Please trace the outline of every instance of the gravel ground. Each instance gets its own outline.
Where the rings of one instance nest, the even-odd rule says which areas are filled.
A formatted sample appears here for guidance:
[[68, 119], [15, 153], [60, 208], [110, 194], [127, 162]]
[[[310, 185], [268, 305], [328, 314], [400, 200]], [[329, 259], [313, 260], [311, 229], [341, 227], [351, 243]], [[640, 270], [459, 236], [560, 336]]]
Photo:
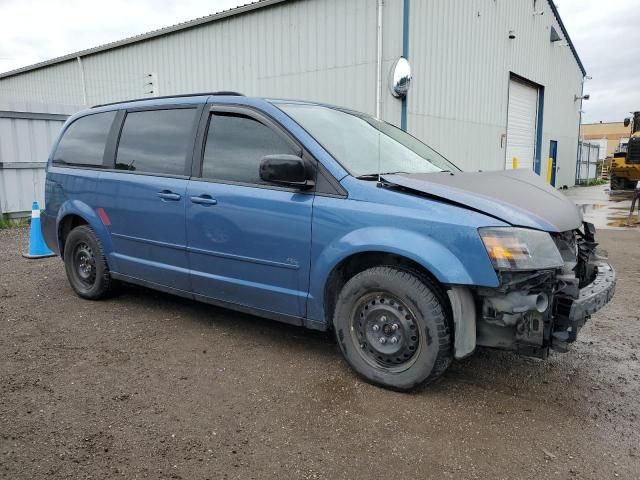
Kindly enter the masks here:
[[59, 258], [27, 262], [19, 256], [26, 247], [26, 229], [0, 230], [0, 474], [7, 478], [174, 478], [181, 479], [230, 478], [370, 479], [375, 478], [640, 478], [640, 308], [640, 253], [638, 232], [602, 231], [598, 234], [620, 276], [615, 301], [594, 317], [568, 354], [555, 354], [545, 362], [484, 349], [452, 367], [437, 383], [412, 394], [393, 393], [364, 383], [348, 368], [331, 336], [305, 330], [134, 287], [127, 287], [119, 297], [103, 302], [82, 301], [75, 296], [68, 285]]

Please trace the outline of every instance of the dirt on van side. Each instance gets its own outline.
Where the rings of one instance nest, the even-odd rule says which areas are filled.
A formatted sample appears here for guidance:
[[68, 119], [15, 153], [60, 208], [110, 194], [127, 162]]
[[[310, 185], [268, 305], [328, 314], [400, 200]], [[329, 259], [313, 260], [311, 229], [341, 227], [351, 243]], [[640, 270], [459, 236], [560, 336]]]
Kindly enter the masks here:
[[331, 336], [252, 317], [136, 287], [125, 287], [119, 297], [100, 302], [82, 301], [70, 290], [60, 258], [32, 261], [21, 258], [28, 236], [27, 229], [0, 230], [0, 479], [112, 479], [116, 478], [229, 479], [367, 479], [382, 478], [531, 479], [573, 479], [640, 478], [640, 236], [638, 232], [600, 231], [598, 236], [618, 271], [619, 283], [613, 303], [594, 316], [568, 354], [554, 354], [545, 362], [484, 349], [456, 364], [435, 384], [411, 394], [394, 393], [365, 383], [348, 368]]

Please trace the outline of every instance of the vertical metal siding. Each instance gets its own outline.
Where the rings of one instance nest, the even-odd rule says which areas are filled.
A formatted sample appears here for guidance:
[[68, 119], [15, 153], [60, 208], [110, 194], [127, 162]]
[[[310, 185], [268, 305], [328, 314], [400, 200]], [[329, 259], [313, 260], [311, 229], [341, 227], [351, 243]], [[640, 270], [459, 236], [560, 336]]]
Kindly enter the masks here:
[[[533, 16], [534, 3], [529, 0], [413, 0], [412, 6], [410, 39], [414, 72], [414, 81], [409, 99], [409, 131], [424, 140], [466, 170], [504, 169], [505, 151], [501, 136], [506, 133], [509, 76], [511, 72], [545, 87], [541, 177], [546, 178], [549, 140], [557, 140], [559, 144], [557, 185], [572, 185], [575, 168], [580, 104], [573, 99], [581, 90], [582, 74], [569, 48], [550, 43], [550, 26], [559, 27], [548, 4], [539, 0], [535, 6], [535, 10], [544, 10], [544, 15]], [[511, 29], [517, 34], [514, 40], [507, 38]]]
[[[143, 96], [144, 73], [154, 72], [158, 74], [160, 94], [165, 95], [202, 91], [235, 90], [249, 95], [308, 99], [338, 104], [369, 112], [373, 111], [375, 99], [375, 3], [368, 0], [298, 0], [269, 7], [169, 35], [89, 56], [83, 59], [87, 86], [88, 103], [93, 104]], [[388, 32], [391, 38], [398, 36], [392, 27]]]
[[[31, 203], [36, 200], [42, 203], [44, 199], [44, 185], [45, 167], [51, 147], [64, 123], [63, 119], [52, 120], [17, 118], [0, 118], [0, 214], [14, 214], [31, 211]], [[21, 112], [52, 113], [70, 115], [81, 108], [58, 105], [46, 105], [21, 102], [8, 102], [0, 101], [0, 111]]]
[[0, 100], [10, 101], [15, 100], [48, 104], [55, 104], [78, 105], [82, 104], [82, 90], [80, 68], [76, 60], [73, 60], [0, 80]]
[[[144, 96], [144, 74], [157, 71], [160, 94], [165, 95], [202, 91], [235, 90], [250, 95], [308, 99], [337, 104], [372, 113], [375, 106], [376, 19], [375, 0], [298, 0], [275, 5], [141, 42], [83, 57], [88, 104], [102, 103]], [[82, 97], [80, 68], [75, 60], [0, 80], [0, 96], [43, 102], [78, 104]], [[385, 5], [384, 65], [386, 72], [401, 52], [401, 0], [386, 0]], [[385, 88], [385, 112], [397, 124], [395, 103]]]

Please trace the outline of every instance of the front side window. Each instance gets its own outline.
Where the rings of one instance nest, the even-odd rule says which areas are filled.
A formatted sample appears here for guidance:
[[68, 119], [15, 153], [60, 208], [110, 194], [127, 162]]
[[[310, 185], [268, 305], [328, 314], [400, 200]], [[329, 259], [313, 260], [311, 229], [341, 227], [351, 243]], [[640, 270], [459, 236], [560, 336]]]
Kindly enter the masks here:
[[460, 171], [457, 167], [419, 140], [394, 126], [365, 114], [319, 105], [284, 103], [276, 105], [306, 130], [347, 170], [355, 177], [374, 177], [379, 173], [431, 173], [447, 171]]
[[127, 113], [119, 142], [115, 167], [117, 169], [153, 174], [177, 175], [181, 176], [188, 174], [187, 165], [192, 149], [192, 132], [196, 109], [190, 108], [182, 109], [152, 110]]
[[294, 148], [282, 135], [268, 126], [248, 116], [234, 113], [213, 113], [210, 118], [209, 127], [205, 147], [202, 176], [207, 178], [225, 181], [253, 184], [267, 184], [259, 175], [259, 166], [262, 159], [265, 155], [285, 154], [295, 154]]
[[88, 115], [75, 120], [66, 130], [60, 141], [53, 158], [53, 162], [58, 164], [91, 167], [102, 167], [105, 148], [110, 129], [116, 115], [115, 111]]

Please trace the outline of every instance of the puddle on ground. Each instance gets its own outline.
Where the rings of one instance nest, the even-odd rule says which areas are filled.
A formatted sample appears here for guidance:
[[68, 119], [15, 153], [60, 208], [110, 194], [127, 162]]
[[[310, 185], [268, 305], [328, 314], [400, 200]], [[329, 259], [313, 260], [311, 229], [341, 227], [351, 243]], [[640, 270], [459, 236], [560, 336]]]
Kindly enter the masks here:
[[620, 202], [628, 200], [632, 200], [635, 194], [635, 191], [627, 190], [629, 191], [608, 191], [609, 201], [614, 202]]
[[573, 200], [577, 205], [586, 221], [591, 222], [595, 225], [597, 229], [606, 229], [608, 228], [640, 231], [640, 216], [638, 213], [638, 204], [630, 216], [630, 209], [633, 199], [637, 193], [633, 190], [611, 191], [605, 188], [592, 187], [584, 189], [575, 189], [569, 192], [567, 196]]
[[584, 214], [588, 213], [590, 211], [598, 210], [604, 208], [608, 207], [607, 206], [606, 204], [579, 204], [578, 207], [582, 212]]
[[[611, 204], [596, 203], [584, 204], [579, 204], [578, 206], [586, 220], [595, 223], [596, 228], [612, 227], [613, 228], [623, 228], [627, 229], [640, 227], [640, 215], [637, 207], [631, 215], [630, 212], [630, 201], [627, 206], [614, 206]], [[629, 196], [626, 200], [630, 200], [633, 196]], [[619, 199], [620, 202], [624, 199]]]
[[624, 228], [634, 228], [640, 226], [640, 219], [637, 215], [632, 215], [625, 218], [615, 218], [609, 217], [607, 225], [611, 227]]

